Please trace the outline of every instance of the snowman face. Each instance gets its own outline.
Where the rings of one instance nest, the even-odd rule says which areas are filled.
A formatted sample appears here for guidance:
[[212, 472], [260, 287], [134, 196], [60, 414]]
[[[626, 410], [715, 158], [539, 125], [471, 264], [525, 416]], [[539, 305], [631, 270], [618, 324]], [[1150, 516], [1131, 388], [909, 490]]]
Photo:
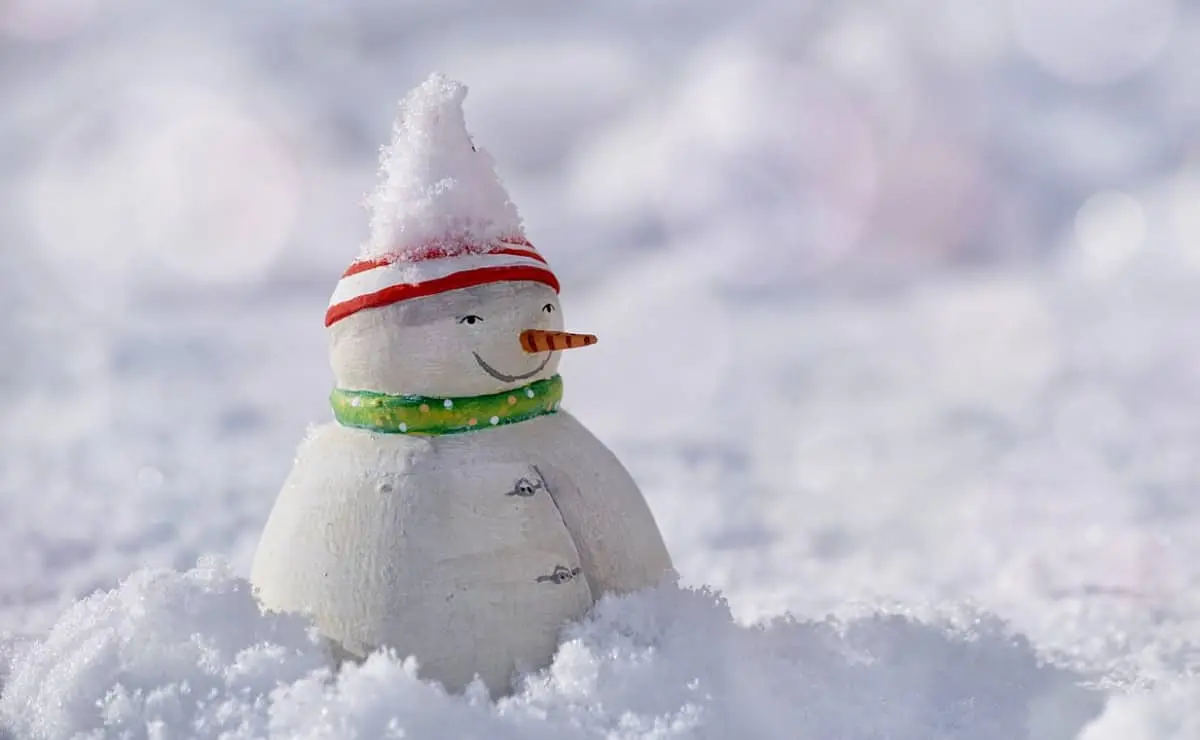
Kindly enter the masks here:
[[534, 282], [501, 282], [452, 291], [356, 313], [330, 326], [331, 362], [338, 388], [441, 397], [461, 397], [498, 393], [555, 375], [558, 369], [560, 352], [525, 352], [519, 339], [526, 330], [562, 331], [563, 323], [557, 294], [550, 287]]

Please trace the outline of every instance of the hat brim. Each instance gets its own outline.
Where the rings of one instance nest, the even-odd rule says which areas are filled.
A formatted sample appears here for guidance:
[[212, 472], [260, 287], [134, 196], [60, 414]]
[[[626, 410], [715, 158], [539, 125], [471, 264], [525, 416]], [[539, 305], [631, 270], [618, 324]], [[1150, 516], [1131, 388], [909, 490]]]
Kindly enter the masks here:
[[464, 270], [441, 277], [416, 283], [402, 283], [388, 286], [378, 290], [335, 303], [328, 308], [325, 318], [326, 327], [362, 310], [390, 305], [401, 301], [430, 296], [449, 291], [467, 288], [491, 283], [513, 281], [527, 281], [545, 284], [558, 293], [561, 287], [554, 274], [546, 267], [527, 265], [505, 265]]

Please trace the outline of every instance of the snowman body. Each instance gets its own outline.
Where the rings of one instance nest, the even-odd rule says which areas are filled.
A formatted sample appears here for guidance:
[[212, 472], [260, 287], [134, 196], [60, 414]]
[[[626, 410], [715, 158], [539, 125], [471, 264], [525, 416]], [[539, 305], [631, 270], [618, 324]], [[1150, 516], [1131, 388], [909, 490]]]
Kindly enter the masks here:
[[251, 581], [265, 609], [308, 614], [338, 658], [360, 659], [379, 648], [418, 658], [421, 675], [460, 691], [479, 675], [494, 696], [510, 691], [514, 674], [549, 665], [565, 623], [580, 617], [604, 594], [642, 590], [675, 574], [650, 508], [627, 471], [609, 450], [559, 405], [563, 390], [558, 370], [561, 350], [592, 344], [596, 337], [563, 331], [557, 276], [525, 236], [521, 222], [486, 153], [473, 145], [464, 125], [464, 87], [436, 75], [408, 95], [384, 161], [384, 181], [372, 201], [372, 237], [336, 285], [326, 316], [335, 386], [331, 399], [336, 423], [317, 427], [302, 446], [267, 522], [252, 567]]
[[563, 624], [582, 616], [600, 595], [654, 586], [671, 567], [653, 518], [640, 493], [616, 458], [566, 411], [517, 424], [460, 435], [428, 438], [382, 434], [330, 424], [317, 428], [302, 447], [261, 539], [252, 576], [262, 603], [272, 610], [308, 612], [339, 655], [360, 658], [382, 646], [419, 659], [421, 675], [460, 691], [478, 674], [494, 695], [509, 690], [515, 672], [539, 668], [551, 662]]

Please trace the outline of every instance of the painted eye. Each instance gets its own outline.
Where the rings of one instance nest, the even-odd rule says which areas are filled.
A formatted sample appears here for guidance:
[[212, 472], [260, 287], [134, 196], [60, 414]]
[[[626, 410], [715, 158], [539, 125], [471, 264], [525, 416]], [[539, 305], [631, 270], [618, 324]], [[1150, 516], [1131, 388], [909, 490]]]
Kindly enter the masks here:
[[546, 313], [554, 313], [555, 308], [552, 304], [548, 303], [544, 305], [542, 310]]
[[462, 324], [471, 325], [475, 325], [483, 322], [483, 318], [477, 315], [468, 315], [459, 319], [458, 323]]

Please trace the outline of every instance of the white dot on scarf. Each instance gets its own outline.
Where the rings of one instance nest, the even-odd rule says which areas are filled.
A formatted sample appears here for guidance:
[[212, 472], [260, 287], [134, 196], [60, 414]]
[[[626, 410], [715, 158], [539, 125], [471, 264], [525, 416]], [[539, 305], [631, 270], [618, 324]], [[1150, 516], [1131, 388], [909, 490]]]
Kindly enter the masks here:
[[444, 407], [448, 409], [454, 408], [453, 407], [453, 401], [450, 399], [446, 399], [444, 402]]
[[498, 424], [500, 420], [498, 416], [495, 416], [491, 417], [490, 422], [493, 426]]
[[399, 424], [399, 430], [403, 433], [408, 431], [408, 429], [407, 424], [403, 422]]
[[526, 392], [527, 397], [532, 398], [536, 395], [532, 389], [527, 389]]

